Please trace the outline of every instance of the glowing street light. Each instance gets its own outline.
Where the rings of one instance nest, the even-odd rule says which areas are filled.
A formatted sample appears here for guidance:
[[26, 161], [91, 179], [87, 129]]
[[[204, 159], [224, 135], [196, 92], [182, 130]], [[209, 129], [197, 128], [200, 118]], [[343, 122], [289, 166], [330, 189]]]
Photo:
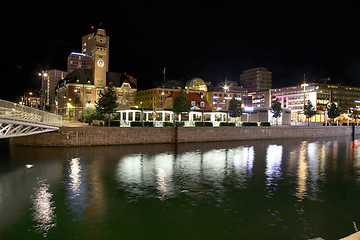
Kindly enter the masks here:
[[301, 83], [301, 87], [305, 88], [304, 89], [304, 110], [305, 108], [305, 99], [306, 87], [310, 85], [309, 84], [304, 82], [302, 85]]
[[40, 100], [40, 106], [41, 110], [44, 110], [44, 91], [43, 87], [44, 77], [46, 77], [49, 75], [45, 72], [43, 71], [40, 73], [38, 73], [38, 76], [41, 77], [41, 89], [40, 93], [41, 91]]

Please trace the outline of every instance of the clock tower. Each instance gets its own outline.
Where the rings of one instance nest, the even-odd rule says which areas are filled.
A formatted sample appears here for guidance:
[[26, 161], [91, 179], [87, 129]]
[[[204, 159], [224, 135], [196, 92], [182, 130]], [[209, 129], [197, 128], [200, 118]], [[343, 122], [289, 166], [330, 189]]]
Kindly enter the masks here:
[[108, 66], [108, 62], [107, 55], [108, 48], [106, 46], [106, 33], [104, 29], [99, 28], [94, 35], [94, 41], [95, 45], [93, 48], [91, 53], [92, 57], [92, 65], [94, 84], [97, 88], [100, 84], [103, 87], [107, 86], [106, 85], [106, 74]]

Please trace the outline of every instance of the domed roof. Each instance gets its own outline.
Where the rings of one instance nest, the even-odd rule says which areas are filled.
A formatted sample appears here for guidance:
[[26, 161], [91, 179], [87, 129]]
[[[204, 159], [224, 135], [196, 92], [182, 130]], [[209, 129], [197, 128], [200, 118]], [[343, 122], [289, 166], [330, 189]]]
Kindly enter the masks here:
[[207, 92], [208, 90], [205, 82], [200, 78], [194, 78], [188, 81], [187, 82], [185, 88], [192, 90], [206, 91]]

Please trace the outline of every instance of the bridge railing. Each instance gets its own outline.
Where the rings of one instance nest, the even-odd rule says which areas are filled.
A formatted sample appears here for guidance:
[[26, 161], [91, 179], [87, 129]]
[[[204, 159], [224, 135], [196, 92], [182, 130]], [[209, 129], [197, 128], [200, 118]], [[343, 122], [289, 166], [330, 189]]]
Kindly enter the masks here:
[[4, 116], [14, 118], [27, 120], [37, 122], [47, 123], [51, 124], [60, 125], [62, 124], [62, 116], [43, 111], [33, 108], [21, 105], [16, 103], [10, 102], [3, 100], [0, 99], [0, 116]]

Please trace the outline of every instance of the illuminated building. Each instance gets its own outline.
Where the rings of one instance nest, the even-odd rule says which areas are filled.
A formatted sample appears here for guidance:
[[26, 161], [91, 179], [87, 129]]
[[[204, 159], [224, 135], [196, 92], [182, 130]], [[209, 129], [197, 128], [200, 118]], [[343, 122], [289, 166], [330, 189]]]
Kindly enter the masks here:
[[93, 33], [91, 33], [82, 37], [82, 53], [88, 56], [93, 56], [95, 50], [96, 51], [103, 51], [100, 48], [106, 49], [106, 52], [104, 52], [104, 66], [107, 72], [108, 70], [109, 72], [108, 66], [109, 68], [109, 45], [110, 37], [106, 35], [105, 30], [100, 28]]
[[[95, 104], [100, 95], [105, 89], [104, 87], [95, 85], [92, 70], [77, 69], [66, 76], [58, 85], [56, 90], [57, 102], [57, 113], [66, 119], [71, 120], [78, 120], [80, 111], [82, 111], [85, 106], [89, 104]], [[136, 85], [130, 81], [132, 77], [123, 73], [107, 72], [106, 75], [106, 81], [107, 83], [111, 82], [115, 89], [119, 106], [133, 106], [136, 102]]]
[[91, 56], [81, 53], [72, 52], [69, 56], [67, 60], [67, 69], [68, 73], [70, 73], [76, 69], [91, 69], [92, 67], [92, 60]]
[[166, 98], [175, 92], [179, 92], [181, 90], [178, 88], [154, 88], [150, 89], [144, 90], [137, 92], [137, 96], [136, 103], [137, 101], [137, 106], [143, 108], [156, 108], [154, 109], [160, 108], [164, 108], [165, 104]]
[[[201, 110], [210, 111], [212, 110], [210, 105], [205, 97], [203, 92], [191, 92], [187, 89], [184, 93], [191, 105], [191, 110]], [[172, 108], [172, 104], [175, 97], [179, 95], [179, 92], [173, 92], [171, 95], [166, 98], [166, 100], [164, 108], [168, 108], [168, 109]]]
[[70, 73], [57, 85], [56, 92], [57, 100], [56, 113], [69, 120], [78, 120], [80, 111], [88, 104], [95, 104], [100, 95], [106, 88], [107, 84], [111, 82], [115, 89], [118, 99], [117, 99], [119, 106], [132, 106], [136, 104], [137, 79], [125, 73], [108, 72], [108, 59], [109, 53], [108, 48], [109, 42], [109, 38], [106, 34], [105, 30], [99, 28], [94, 33], [84, 36], [82, 45], [84, 56], [91, 54], [91, 68], [78, 68]]
[[334, 102], [339, 106], [341, 114], [349, 110], [360, 108], [360, 87], [355, 87], [338, 85], [323, 83], [310, 83], [305, 85], [299, 85], [271, 90], [271, 94], [273, 101], [277, 98], [279, 99], [283, 107], [290, 108], [292, 115], [292, 121], [305, 121], [305, 116], [302, 114], [304, 106], [304, 97], [306, 103], [309, 99], [312, 104], [319, 113], [313, 117], [312, 121], [318, 122], [325, 121], [324, 112], [329, 102]]
[[246, 98], [246, 90], [242, 87], [240, 86], [234, 81], [225, 80], [224, 82], [221, 82], [214, 87], [210, 87], [210, 91], [206, 94], [207, 99], [213, 111], [214, 110], [220, 110], [227, 111], [229, 104], [230, 100], [232, 99], [235, 94], [238, 101], [239, 100], [245, 103], [244, 98]]
[[207, 92], [208, 90], [206, 83], [200, 78], [194, 78], [190, 80], [186, 83], [185, 89], [195, 90], [198, 91], [202, 91]]
[[260, 67], [256, 68], [252, 68], [244, 71], [240, 76], [240, 83], [244, 88], [250, 92], [261, 90], [271, 89], [272, 87], [272, 72], [268, 71], [268, 69], [263, 67]]
[[43, 96], [42, 95], [43, 107], [44, 105], [43, 110], [54, 110], [55, 102], [55, 88], [60, 80], [64, 78], [67, 74], [67, 72], [56, 69], [50, 69], [52, 70], [48, 70], [41, 72], [43, 73], [39, 73], [39, 77], [41, 77], [42, 88], [42, 92]]
[[40, 93], [41, 92], [37, 91], [35, 92], [31, 91], [32, 92], [27, 92], [22, 95], [24, 96], [20, 96], [19, 99], [19, 104], [24, 105], [29, 107], [38, 108], [40, 107], [40, 100], [41, 102]]

